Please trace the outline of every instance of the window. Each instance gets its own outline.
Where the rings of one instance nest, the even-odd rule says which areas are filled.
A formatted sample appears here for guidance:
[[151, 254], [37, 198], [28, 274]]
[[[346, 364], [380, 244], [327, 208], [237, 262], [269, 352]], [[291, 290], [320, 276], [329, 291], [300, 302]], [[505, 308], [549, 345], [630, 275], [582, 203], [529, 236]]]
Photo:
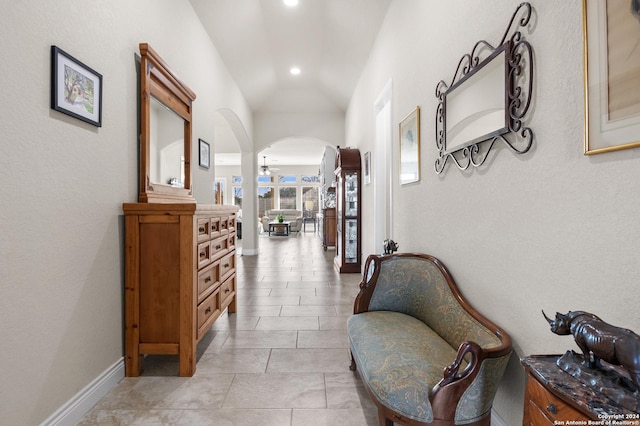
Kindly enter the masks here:
[[233, 204], [237, 206], [241, 209], [242, 207], [242, 187], [237, 186], [233, 186], [232, 188], [233, 194]]
[[312, 176], [307, 176], [303, 175], [302, 177], [301, 175], [301, 181], [304, 183], [319, 183], [320, 181], [320, 177], [316, 175]]
[[319, 212], [318, 189], [317, 187], [302, 187], [302, 196], [304, 217], [315, 217], [318, 212]]
[[264, 215], [266, 210], [270, 210], [274, 208], [274, 187], [268, 187], [264, 186], [258, 188], [258, 214], [261, 219]]
[[283, 176], [279, 176], [279, 183], [296, 183], [297, 181], [297, 177], [294, 175], [281, 175]]
[[279, 209], [296, 209], [297, 205], [297, 187], [289, 187], [281, 186], [279, 189], [280, 205]]
[[273, 183], [273, 177], [271, 176], [258, 176], [257, 181], [258, 179], [258, 183]]
[[214, 192], [215, 204], [219, 204], [220, 205], [224, 204], [224, 197], [226, 178], [216, 178], [215, 181], [214, 188]]
[[242, 183], [242, 176], [232, 176], [232, 183]]

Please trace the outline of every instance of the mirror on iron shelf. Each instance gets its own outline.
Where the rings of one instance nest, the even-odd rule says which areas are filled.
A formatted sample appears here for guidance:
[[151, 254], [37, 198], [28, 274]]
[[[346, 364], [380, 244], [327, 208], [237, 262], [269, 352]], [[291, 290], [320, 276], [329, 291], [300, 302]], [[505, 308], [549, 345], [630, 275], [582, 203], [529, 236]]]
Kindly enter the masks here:
[[195, 203], [191, 183], [191, 172], [192, 104], [196, 96], [171, 70], [163, 59], [146, 43], [140, 43], [140, 50], [140, 169], [139, 203]]
[[150, 162], [149, 178], [152, 184], [168, 185], [175, 188], [184, 188], [185, 176], [184, 137], [184, 123], [183, 119], [152, 96], [150, 106], [150, 127], [149, 138], [150, 148], [149, 152]]

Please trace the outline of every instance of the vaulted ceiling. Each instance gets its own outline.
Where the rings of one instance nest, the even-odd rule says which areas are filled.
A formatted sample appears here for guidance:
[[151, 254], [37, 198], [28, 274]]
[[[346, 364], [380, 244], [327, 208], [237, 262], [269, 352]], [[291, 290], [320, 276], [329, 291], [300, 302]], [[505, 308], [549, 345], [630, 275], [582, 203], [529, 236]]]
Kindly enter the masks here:
[[[300, 0], [296, 7], [287, 7], [282, 0], [191, 0], [192, 5], [230, 72], [246, 98], [253, 112], [345, 111], [358, 78], [367, 59], [391, 0]], [[295, 66], [300, 68], [300, 75], [292, 75], [289, 70]]]

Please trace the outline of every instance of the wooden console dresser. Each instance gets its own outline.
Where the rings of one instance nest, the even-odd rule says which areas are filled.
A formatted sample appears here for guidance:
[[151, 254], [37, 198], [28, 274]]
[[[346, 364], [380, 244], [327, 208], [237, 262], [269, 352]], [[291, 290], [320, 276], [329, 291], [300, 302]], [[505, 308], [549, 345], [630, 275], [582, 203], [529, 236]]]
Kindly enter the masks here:
[[521, 360], [527, 374], [525, 392], [523, 426], [532, 426], [562, 425], [571, 424], [589, 424], [589, 421], [597, 421], [633, 419], [631, 424], [637, 421], [639, 415], [623, 408], [603, 395], [596, 392], [559, 368], [556, 364], [559, 355], [541, 355], [528, 357]]
[[124, 203], [123, 208], [125, 216], [126, 279], [125, 290], [125, 374], [130, 377], [139, 375], [142, 368], [142, 356], [146, 354], [177, 354], [179, 358], [179, 376], [192, 376], [196, 369], [196, 344], [226, 308], [230, 314], [236, 310], [236, 206], [200, 205], [193, 203]]

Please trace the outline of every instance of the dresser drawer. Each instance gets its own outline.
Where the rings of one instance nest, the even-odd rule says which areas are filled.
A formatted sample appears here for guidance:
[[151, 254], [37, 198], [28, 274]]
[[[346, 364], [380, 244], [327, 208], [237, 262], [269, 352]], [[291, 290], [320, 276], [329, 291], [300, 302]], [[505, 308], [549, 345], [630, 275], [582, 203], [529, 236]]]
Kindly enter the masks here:
[[228, 251], [228, 236], [225, 235], [210, 242], [210, 251], [211, 255], [210, 257], [212, 261], [221, 257], [225, 255]]
[[[533, 376], [529, 375], [527, 379], [526, 394], [527, 401], [525, 403], [529, 404], [529, 412], [533, 425], [544, 424], [552, 424], [556, 421], [577, 420], [590, 420], [585, 416], [558, 398], [541, 385]], [[547, 423], [539, 423], [543, 417], [549, 422]]]
[[210, 240], [210, 235], [211, 231], [210, 226], [210, 218], [199, 218], [197, 221], [197, 242], [201, 242]]
[[219, 315], [221, 311], [220, 298], [220, 292], [216, 290], [206, 298], [203, 302], [198, 305], [197, 311], [197, 317], [198, 339], [206, 332], [209, 326]]
[[211, 217], [210, 219], [209, 217], [210, 223], [210, 236], [212, 239], [220, 236], [220, 218], [218, 217]]
[[202, 268], [209, 264], [211, 259], [211, 246], [210, 242], [199, 243], [198, 246], [197, 255], [198, 269]]
[[228, 242], [228, 249], [231, 250], [235, 249], [236, 239], [236, 234], [235, 232], [231, 232], [229, 233]]
[[223, 235], [224, 234], [228, 232], [228, 217], [221, 217], [220, 220], [220, 231]]
[[219, 279], [219, 263], [214, 263], [199, 271], [198, 274], [198, 303], [202, 302], [207, 296], [213, 292], [220, 282]]
[[235, 215], [231, 215], [228, 219], [228, 228], [229, 232], [235, 231], [236, 229], [236, 217]]
[[235, 293], [235, 274], [232, 274], [227, 280], [222, 283], [220, 287], [221, 309], [223, 309], [229, 304]]
[[235, 267], [235, 252], [231, 252], [220, 260], [219, 267], [219, 273], [220, 281], [226, 280], [229, 275], [234, 271]]

